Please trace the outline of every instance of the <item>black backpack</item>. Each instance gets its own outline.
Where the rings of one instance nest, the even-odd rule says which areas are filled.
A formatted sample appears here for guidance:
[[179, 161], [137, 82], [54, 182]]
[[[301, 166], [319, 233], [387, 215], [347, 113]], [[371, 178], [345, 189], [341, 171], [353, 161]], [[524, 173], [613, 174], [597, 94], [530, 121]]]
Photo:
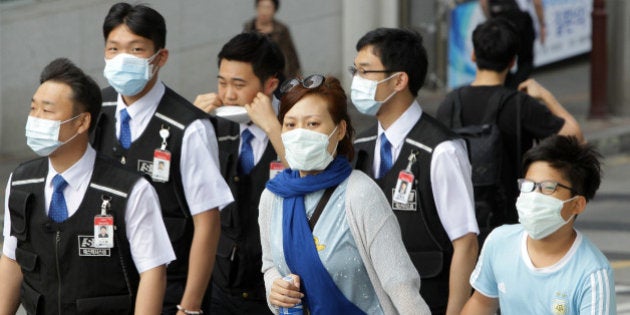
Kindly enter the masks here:
[[[502, 182], [503, 144], [504, 139], [497, 124], [497, 117], [505, 101], [517, 92], [512, 90], [502, 89], [495, 91], [488, 100], [488, 107], [481, 124], [462, 126], [462, 112], [461, 89], [454, 91], [449, 127], [465, 140], [472, 169], [472, 181], [474, 192], [475, 209], [477, 220], [480, 230], [479, 240], [481, 245], [487, 235], [494, 227], [503, 224], [507, 209], [507, 196]], [[517, 147], [520, 148], [521, 131], [520, 122], [520, 97], [517, 97], [517, 117], [516, 121], [517, 133]], [[521, 156], [519, 151], [516, 156]], [[520, 166], [520, 158], [518, 162]]]

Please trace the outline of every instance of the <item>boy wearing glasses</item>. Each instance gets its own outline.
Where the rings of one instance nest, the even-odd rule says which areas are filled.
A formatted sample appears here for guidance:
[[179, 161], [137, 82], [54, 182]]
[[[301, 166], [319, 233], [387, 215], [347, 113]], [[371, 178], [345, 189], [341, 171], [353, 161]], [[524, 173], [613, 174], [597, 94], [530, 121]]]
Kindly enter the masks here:
[[[477, 234], [479, 233], [474, 212], [470, 165], [463, 141], [435, 119], [422, 111], [420, 104], [415, 99], [425, 79], [428, 61], [420, 34], [409, 30], [380, 28], [365, 34], [357, 44], [357, 54], [350, 70], [353, 75], [351, 98], [354, 105], [362, 113], [377, 117], [378, 124], [359, 135], [354, 143], [356, 153], [355, 168], [363, 171], [374, 179], [386, 195], [399, 222], [405, 247], [422, 279], [421, 294], [431, 309], [431, 314], [458, 314], [470, 295], [471, 287], [466, 280], [472, 271], [478, 254]], [[403, 194], [397, 193], [396, 187], [400, 187], [403, 181], [410, 183]]]
[[259, 199], [267, 181], [277, 172], [283, 168], [273, 144], [281, 142], [280, 133], [281, 127], [277, 117], [277, 102], [271, 100], [273, 93], [279, 85], [279, 76], [284, 68], [284, 57], [277, 45], [266, 36], [253, 32], [238, 34], [224, 45], [218, 55], [218, 92], [198, 95], [194, 103], [198, 108], [217, 116], [217, 133], [221, 174], [228, 184], [236, 200], [221, 210], [221, 234], [217, 251], [216, 262], [211, 281], [211, 314], [271, 314], [267, 305], [263, 276], [261, 272], [262, 254], [258, 224], [258, 209]]
[[494, 314], [499, 306], [502, 312], [508, 314], [616, 314], [616, 308], [613, 272], [607, 259], [588, 239], [573, 227], [576, 216], [584, 211], [589, 200], [593, 197], [601, 182], [600, 155], [589, 145], [583, 144], [573, 136], [551, 136], [526, 153], [523, 162], [525, 178], [518, 181], [521, 193], [516, 202], [520, 224], [503, 226], [495, 229], [487, 238], [476, 267], [469, 280], [476, 291], [464, 307], [462, 314]]

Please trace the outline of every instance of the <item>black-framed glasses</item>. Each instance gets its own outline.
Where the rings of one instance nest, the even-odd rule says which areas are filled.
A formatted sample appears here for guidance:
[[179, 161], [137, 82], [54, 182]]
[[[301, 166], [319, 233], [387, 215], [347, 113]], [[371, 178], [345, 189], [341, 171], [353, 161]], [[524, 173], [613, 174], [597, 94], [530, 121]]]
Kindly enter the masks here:
[[357, 68], [357, 67], [353, 65], [348, 67], [348, 70], [352, 76], [354, 76], [358, 73], [360, 73], [364, 75], [368, 73], [384, 73], [395, 72], [392, 70], [387, 69], [381, 70], [368, 70]]
[[572, 188], [554, 181], [549, 180], [540, 182], [536, 182], [526, 179], [521, 179], [517, 180], [520, 192], [527, 193], [534, 191], [538, 187], [541, 193], [547, 195], [551, 195], [556, 191], [558, 187], [561, 187], [569, 190], [576, 195], [578, 193]]
[[280, 93], [284, 94], [292, 89], [297, 86], [301, 84], [304, 88], [311, 89], [316, 88], [320, 86], [324, 83], [325, 79], [323, 75], [318, 74], [310, 75], [303, 79], [295, 78], [286, 81], [281, 85], [280, 89]]

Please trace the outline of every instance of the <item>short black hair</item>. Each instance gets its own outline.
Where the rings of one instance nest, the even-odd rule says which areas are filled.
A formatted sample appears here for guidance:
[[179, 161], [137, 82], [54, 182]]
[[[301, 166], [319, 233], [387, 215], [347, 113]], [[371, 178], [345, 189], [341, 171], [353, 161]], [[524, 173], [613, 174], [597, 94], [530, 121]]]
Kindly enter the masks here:
[[270, 77], [276, 77], [280, 78], [285, 66], [285, 58], [277, 44], [272, 41], [268, 36], [255, 32], [245, 32], [235, 36], [226, 43], [222, 48], [217, 57], [219, 67], [222, 60], [224, 59], [232, 61], [236, 61], [250, 63], [257, 78], [263, 83]]
[[510, 62], [514, 59], [519, 48], [519, 35], [513, 23], [508, 20], [500, 18], [491, 18], [477, 26], [473, 32], [472, 37], [477, 67], [482, 70], [490, 70], [500, 72], [506, 70], [509, 66]]
[[358, 42], [355, 49], [358, 51], [369, 45], [373, 46], [373, 54], [379, 57], [385, 69], [390, 70], [392, 73], [397, 71], [406, 72], [409, 78], [409, 88], [412, 95], [417, 96], [418, 92], [423, 85], [426, 77], [428, 65], [428, 61], [426, 49], [423, 45], [423, 38], [418, 32], [408, 29], [386, 28], [379, 28], [365, 34]]
[[581, 143], [575, 136], [567, 136], [553, 135], [543, 141], [538, 145], [526, 152], [523, 159], [523, 169], [525, 174], [533, 162], [542, 161], [547, 162], [549, 165], [561, 173], [571, 184], [576, 193], [585, 197], [587, 201], [593, 198], [601, 183], [602, 173], [600, 161], [602, 157], [600, 153], [590, 144]]
[[72, 89], [73, 112], [76, 115], [87, 111], [91, 116], [90, 132], [94, 127], [102, 105], [102, 100], [101, 91], [97, 83], [91, 77], [86, 74], [71, 61], [65, 58], [58, 58], [49, 63], [42, 71], [40, 77], [40, 84], [49, 81], [61, 83], [68, 85]]
[[103, 34], [106, 41], [111, 31], [123, 23], [136, 35], [149, 39], [153, 42], [156, 51], [165, 47], [166, 37], [166, 25], [163, 16], [155, 10], [143, 4], [133, 5], [123, 2], [112, 5], [103, 23]]
[[[274, 5], [274, 9], [276, 13], [279, 9], [279, 5], [280, 6], [279, 0], [271, 0]], [[255, 2], [255, 6], [257, 7], [259, 2], [263, 0], [256, 0]]]

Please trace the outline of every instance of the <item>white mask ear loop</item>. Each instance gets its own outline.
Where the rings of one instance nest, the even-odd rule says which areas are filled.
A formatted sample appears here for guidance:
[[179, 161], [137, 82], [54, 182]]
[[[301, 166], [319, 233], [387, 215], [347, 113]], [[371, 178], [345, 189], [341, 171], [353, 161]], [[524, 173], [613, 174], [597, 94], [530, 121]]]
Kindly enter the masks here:
[[[397, 92], [395, 89], [392, 93], [383, 100], [381, 101], [379, 101], [375, 99], [375, 101], [377, 101], [381, 103], [384, 103], [390, 100]], [[396, 72], [398, 73], [395, 73], [390, 76], [389, 77], [377, 82], [377, 85], [383, 82], [385, 82], [389, 80], [395, 76], [396, 75], [400, 74], [400, 72]]]

